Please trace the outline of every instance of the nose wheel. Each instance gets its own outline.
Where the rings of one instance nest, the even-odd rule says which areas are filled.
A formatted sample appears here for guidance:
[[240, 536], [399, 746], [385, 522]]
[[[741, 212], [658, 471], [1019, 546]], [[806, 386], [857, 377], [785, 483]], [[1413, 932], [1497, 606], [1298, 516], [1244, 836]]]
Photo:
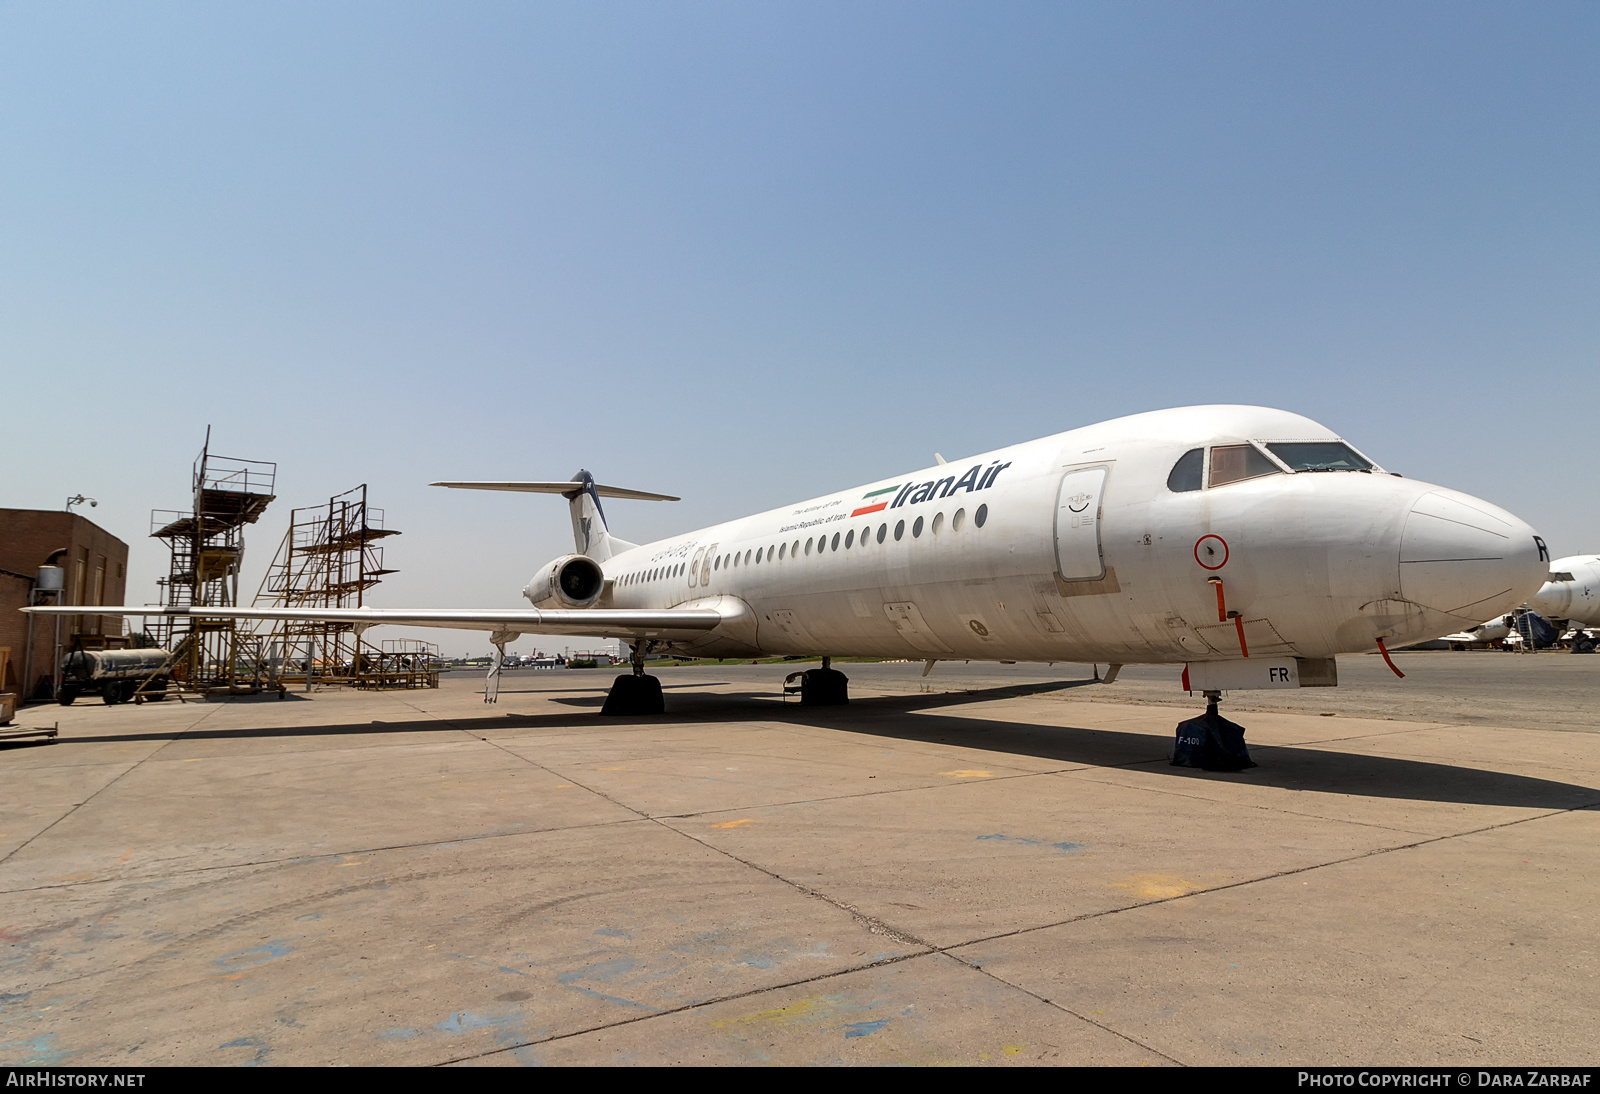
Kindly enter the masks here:
[[644, 660], [647, 643], [643, 640], [631, 645], [632, 672], [615, 678], [601, 711], [604, 716], [647, 716], [664, 714], [664, 702], [659, 679], [644, 673]]
[[1215, 689], [1203, 692], [1207, 705], [1204, 715], [1178, 723], [1172, 765], [1214, 771], [1238, 771], [1258, 766], [1251, 759], [1244, 740], [1244, 728], [1220, 715], [1219, 708], [1221, 692]]
[[848, 678], [841, 672], [831, 668], [831, 657], [823, 656], [821, 668], [792, 673], [786, 678], [785, 685], [786, 694], [798, 689], [802, 706], [848, 705]]

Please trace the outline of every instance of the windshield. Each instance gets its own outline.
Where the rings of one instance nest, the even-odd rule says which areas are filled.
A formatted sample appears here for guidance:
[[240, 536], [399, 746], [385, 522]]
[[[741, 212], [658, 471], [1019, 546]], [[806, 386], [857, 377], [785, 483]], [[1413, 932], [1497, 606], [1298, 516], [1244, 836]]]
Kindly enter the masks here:
[[1216, 487], [1230, 483], [1272, 474], [1282, 474], [1281, 470], [1251, 444], [1216, 446], [1211, 449], [1211, 467], [1208, 486]]
[[1320, 442], [1268, 443], [1265, 447], [1293, 471], [1369, 471], [1374, 466], [1344, 443], [1336, 441]]

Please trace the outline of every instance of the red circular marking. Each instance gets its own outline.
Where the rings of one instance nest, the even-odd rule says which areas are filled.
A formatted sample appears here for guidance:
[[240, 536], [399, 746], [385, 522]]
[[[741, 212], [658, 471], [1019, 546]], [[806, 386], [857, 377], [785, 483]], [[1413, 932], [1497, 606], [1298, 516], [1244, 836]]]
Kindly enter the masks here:
[[[1194, 555], [1197, 563], [1207, 570], [1218, 570], [1227, 563], [1229, 556], [1229, 548], [1225, 541], [1220, 536], [1213, 534], [1208, 534], [1197, 540], [1194, 549]], [[1207, 564], [1201, 557], [1201, 547], [1208, 540], [1214, 540], [1221, 544], [1222, 552], [1222, 559], [1214, 565]]]

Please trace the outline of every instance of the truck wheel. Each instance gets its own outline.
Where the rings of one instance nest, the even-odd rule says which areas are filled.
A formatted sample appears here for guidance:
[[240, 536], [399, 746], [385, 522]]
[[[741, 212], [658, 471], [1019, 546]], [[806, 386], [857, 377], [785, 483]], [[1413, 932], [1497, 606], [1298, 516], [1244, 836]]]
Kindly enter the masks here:
[[63, 686], [58, 693], [56, 699], [59, 704], [65, 706], [70, 706], [75, 700], [78, 694], [76, 688], [68, 686]]
[[106, 705], [115, 705], [122, 701], [122, 687], [120, 682], [114, 681], [108, 681], [102, 687], [101, 692], [103, 700]]
[[168, 686], [168, 680], [164, 677], [156, 677], [150, 683], [150, 689], [143, 697], [149, 701], [164, 701], [167, 696], [166, 690]]
[[120, 702], [127, 702], [132, 700], [138, 687], [138, 681], [134, 680], [127, 680], [122, 683], [120, 691]]

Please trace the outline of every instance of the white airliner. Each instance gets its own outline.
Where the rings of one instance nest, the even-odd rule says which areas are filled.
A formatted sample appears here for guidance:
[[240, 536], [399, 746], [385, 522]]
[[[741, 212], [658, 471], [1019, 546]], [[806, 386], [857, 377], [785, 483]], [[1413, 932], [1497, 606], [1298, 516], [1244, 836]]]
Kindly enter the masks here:
[[1557, 559], [1552, 563], [1545, 584], [1528, 600], [1527, 607], [1553, 621], [1584, 627], [1600, 626], [1600, 555], [1579, 555]]
[[[1143, 413], [896, 476], [640, 546], [611, 536], [599, 498], [677, 499], [596, 484], [587, 471], [568, 482], [449, 482], [448, 487], [564, 494], [569, 499], [577, 551], [543, 567], [522, 591], [533, 606], [518, 610], [169, 608], [164, 613], [247, 619], [326, 619], [364, 627], [383, 623], [485, 630], [499, 648], [523, 632], [621, 638], [633, 647], [635, 675], [618, 677], [609, 705], [627, 712], [660, 711], [660, 685], [642, 672], [649, 651], [718, 657], [806, 655], [1052, 662], [1135, 663], [1183, 665], [1182, 686], [1214, 698], [1224, 689], [1336, 684], [1336, 657], [1436, 638], [1522, 604], [1549, 577], [1548, 552], [1528, 524], [1489, 502], [1386, 472], [1327, 428], [1295, 413], [1223, 404]], [[844, 677], [825, 662], [804, 679], [802, 697], [816, 703], [845, 702]], [[150, 607], [97, 608], [103, 614], [151, 615]], [[73, 606], [35, 610], [82, 614]]]
[[[1551, 563], [1547, 581], [1524, 606], [1551, 621], [1558, 633], [1574, 628], [1579, 631], [1600, 625], [1600, 555], [1579, 555], [1558, 559]], [[1458, 646], [1499, 643], [1508, 640], [1519, 641], [1511, 637], [1516, 631], [1516, 615], [1498, 616], [1468, 630], [1444, 636], [1443, 640]], [[1585, 641], [1588, 637], [1582, 634], [1576, 641]]]
[[1462, 631], [1443, 636], [1442, 640], [1451, 644], [1452, 648], [1480, 645], [1490, 646], [1504, 642], [1515, 631], [1515, 615], [1503, 615]]

